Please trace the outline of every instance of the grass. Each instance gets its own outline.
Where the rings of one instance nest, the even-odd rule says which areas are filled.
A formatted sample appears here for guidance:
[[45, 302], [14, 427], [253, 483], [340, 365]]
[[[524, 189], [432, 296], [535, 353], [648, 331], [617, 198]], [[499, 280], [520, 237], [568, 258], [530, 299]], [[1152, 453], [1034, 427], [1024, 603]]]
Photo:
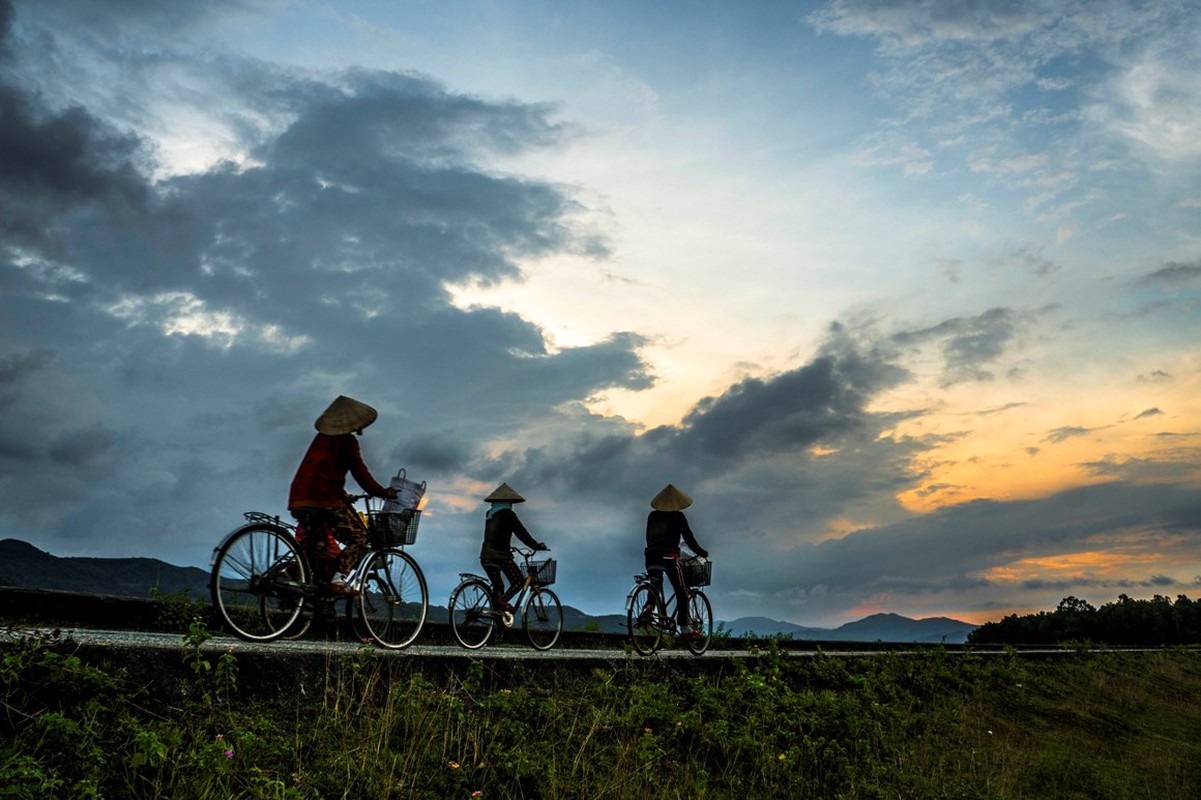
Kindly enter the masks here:
[[789, 658], [772, 649], [716, 678], [685, 677], [654, 658], [584, 675], [498, 685], [478, 661], [461, 677], [398, 673], [369, 648], [329, 662], [322, 691], [280, 702], [243, 697], [233, 656], [206, 656], [203, 628], [193, 624], [180, 646], [191, 691], [171, 702], [145, 693], [118, 668], [83, 663], [66, 642], [10, 637], [0, 649], [0, 797], [347, 798], [874, 798], [1197, 798], [1201, 793], [1201, 654], [1191, 651], [1092, 655], [1082, 652], [1050, 661], [1030, 661], [1015, 655], [957, 655]]

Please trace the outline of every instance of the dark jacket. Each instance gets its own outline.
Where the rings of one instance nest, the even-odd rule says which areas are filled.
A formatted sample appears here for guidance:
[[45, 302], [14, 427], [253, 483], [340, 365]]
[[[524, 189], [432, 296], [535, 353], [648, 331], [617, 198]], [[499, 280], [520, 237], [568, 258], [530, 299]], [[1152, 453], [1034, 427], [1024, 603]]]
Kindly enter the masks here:
[[679, 552], [681, 540], [697, 555], [708, 557], [708, 552], [698, 544], [691, 530], [686, 517], [682, 511], [664, 511], [654, 510], [648, 514], [646, 536], [646, 554], [656, 556]]
[[506, 508], [498, 511], [485, 521], [484, 540], [480, 555], [481, 560], [507, 560], [511, 558], [511, 536], [516, 535], [518, 539], [528, 547], [535, 549], [540, 548], [540, 543], [531, 536], [512, 509]]

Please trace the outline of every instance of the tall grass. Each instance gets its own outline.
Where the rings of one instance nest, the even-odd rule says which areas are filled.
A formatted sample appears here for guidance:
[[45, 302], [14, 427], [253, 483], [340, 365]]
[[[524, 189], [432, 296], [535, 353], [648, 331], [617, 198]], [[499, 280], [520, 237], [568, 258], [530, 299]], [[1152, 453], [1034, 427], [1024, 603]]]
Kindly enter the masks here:
[[171, 703], [143, 692], [120, 669], [83, 663], [62, 642], [12, 639], [3, 648], [0, 731], [0, 797], [345, 798], [804, 798], [1197, 798], [1201, 792], [1201, 655], [1185, 651], [1152, 654], [1074, 655], [1055, 661], [1027, 661], [1015, 655], [951, 655], [791, 658], [770, 649], [746, 663], [733, 663], [723, 677], [687, 677], [659, 660], [638, 660], [582, 675], [501, 682], [478, 661], [460, 676], [422, 674], [418, 660], [384, 659], [371, 649], [330, 661], [321, 690], [282, 701], [255, 700], [239, 692], [236, 665], [202, 654], [195, 629], [181, 648], [192, 690]]

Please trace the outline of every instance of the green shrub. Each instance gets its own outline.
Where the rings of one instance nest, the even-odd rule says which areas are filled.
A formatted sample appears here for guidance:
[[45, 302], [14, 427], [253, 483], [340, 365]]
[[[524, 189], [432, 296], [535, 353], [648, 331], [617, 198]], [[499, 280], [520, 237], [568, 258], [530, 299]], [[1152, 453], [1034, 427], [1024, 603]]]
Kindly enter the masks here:
[[[1, 643], [0, 797], [31, 798], [491, 798], [831, 797], [844, 798], [1192, 798], [1201, 794], [1195, 766], [1201, 753], [1201, 661], [1195, 653], [1068, 655], [1055, 662], [1028, 661], [1013, 653], [978, 655], [932, 651], [924, 655], [787, 656], [769, 642], [759, 657], [732, 661], [723, 676], [707, 678], [675, 674], [663, 659], [635, 660], [582, 676], [496, 685], [479, 660], [460, 678], [429, 679], [417, 662], [385, 658], [369, 647], [330, 660], [323, 690], [273, 702], [240, 695], [234, 655], [211, 656], [205, 627], [197, 621], [182, 644], [182, 658], [192, 686], [175, 705], [143, 694], [119, 669], [82, 663], [70, 642], [53, 637], [9, 636]], [[412, 671], [398, 678], [398, 664]]]

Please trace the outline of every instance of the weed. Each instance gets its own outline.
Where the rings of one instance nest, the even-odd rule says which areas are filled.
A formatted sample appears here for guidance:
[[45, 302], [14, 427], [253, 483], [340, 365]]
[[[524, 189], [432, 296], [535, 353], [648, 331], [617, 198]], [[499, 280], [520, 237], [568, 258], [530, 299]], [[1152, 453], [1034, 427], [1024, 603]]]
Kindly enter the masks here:
[[150, 702], [117, 670], [82, 663], [68, 643], [51, 639], [7, 640], [0, 651], [0, 794], [6, 797], [324, 798], [349, 796], [387, 798], [795, 797], [884, 798], [1189, 798], [1201, 792], [1194, 765], [1201, 756], [1201, 661], [1194, 652], [1069, 656], [1053, 662], [1025, 661], [1012, 653], [896, 655], [849, 658], [788, 656], [767, 639], [758, 657], [737, 659], [721, 677], [703, 678], [625, 665], [580, 676], [500, 685], [478, 660], [460, 677], [433, 681], [409, 663], [410, 674], [398, 677], [395, 659], [382, 659], [369, 650], [330, 660], [324, 691], [279, 702], [238, 698], [233, 655], [207, 656], [205, 628], [189, 626], [183, 655], [190, 679], [200, 687], [174, 708]]

